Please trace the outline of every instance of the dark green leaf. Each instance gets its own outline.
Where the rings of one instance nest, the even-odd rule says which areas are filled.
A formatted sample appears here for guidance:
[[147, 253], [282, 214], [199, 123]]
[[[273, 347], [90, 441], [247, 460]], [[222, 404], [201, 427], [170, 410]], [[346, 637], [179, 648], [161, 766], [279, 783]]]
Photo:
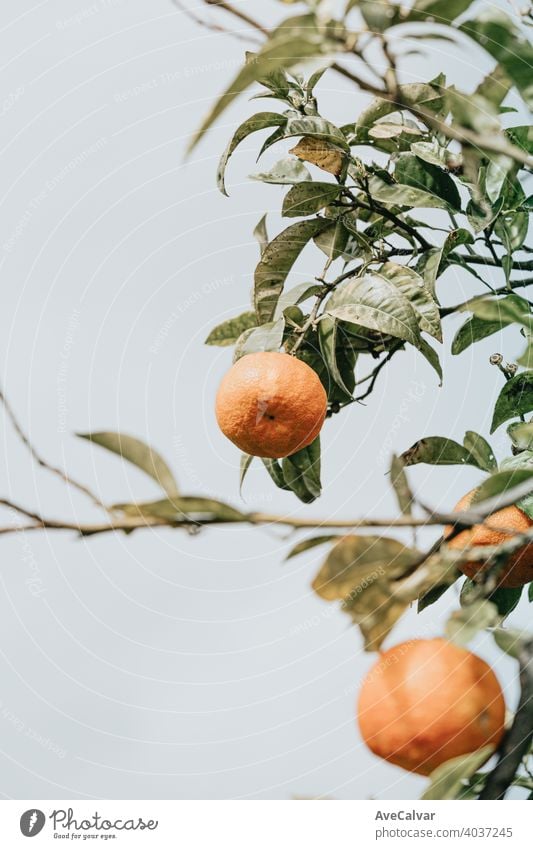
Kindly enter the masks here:
[[351, 398], [351, 391], [346, 385], [340, 371], [337, 359], [337, 321], [325, 315], [318, 325], [318, 334], [319, 344], [323, 359], [333, 380], [347, 396], [347, 398]]
[[279, 488], [285, 490], [290, 490], [290, 486], [285, 483], [281, 466], [278, 460], [267, 458], [261, 458], [263, 463], [275, 485]]
[[491, 428], [491, 434], [502, 424], [511, 418], [533, 411], [533, 371], [526, 371], [516, 375], [505, 384], [496, 402]]
[[425, 463], [433, 465], [471, 465], [479, 467], [478, 460], [463, 446], [451, 439], [435, 436], [437, 437], [427, 437], [416, 442], [407, 450], [403, 452], [401, 456], [406, 466], [415, 465], [421, 463]]
[[419, 348], [420, 352], [435, 371], [439, 378], [439, 384], [441, 387], [443, 380], [443, 372], [439, 357], [437, 353], [427, 341], [423, 338], [421, 338], [421, 342]]
[[239, 144], [250, 134], [268, 127], [284, 125], [287, 118], [279, 113], [267, 112], [262, 112], [250, 117], [239, 126], [225, 150], [220, 160], [217, 171], [217, 184], [219, 189], [223, 194], [227, 195], [224, 178], [226, 167], [230, 157]]
[[377, 201], [383, 205], [389, 207], [428, 208], [441, 208], [456, 212], [456, 207], [451, 207], [448, 202], [444, 200], [435, 194], [409, 185], [397, 183], [390, 183], [386, 182], [379, 177], [374, 176], [369, 179], [369, 188], [371, 196]]
[[263, 253], [261, 260], [256, 268], [254, 278], [254, 303], [260, 322], [269, 321], [273, 315], [286, 278], [292, 266], [309, 240], [328, 226], [329, 222], [325, 219], [316, 218], [311, 220], [298, 222], [288, 227], [268, 244]]
[[417, 189], [439, 198], [450, 208], [457, 211], [461, 209], [461, 199], [456, 185], [453, 179], [440, 168], [423, 161], [411, 153], [402, 153], [397, 159], [394, 175], [398, 183]]
[[425, 609], [439, 600], [442, 595], [449, 589], [450, 584], [439, 584], [427, 591], [418, 599], [417, 608], [417, 612], [420, 613]]
[[284, 481], [303, 503], [310, 503], [320, 496], [321, 492], [320, 469], [320, 437], [317, 437], [311, 445], [282, 460], [282, 468]]
[[331, 203], [337, 198], [341, 189], [339, 185], [333, 183], [311, 182], [304, 182], [294, 186], [290, 189], [283, 202], [282, 213], [283, 217], [295, 217], [312, 215]]
[[498, 332], [506, 325], [506, 322], [494, 321], [492, 322], [481, 319], [474, 316], [466, 321], [458, 330], [452, 342], [451, 351], [452, 355], [457, 355], [461, 353], [474, 343]]
[[256, 316], [254, 312], [245, 312], [239, 316], [228, 320], [216, 326], [210, 333], [205, 341], [205, 344], [217, 346], [230, 346], [236, 343], [238, 339], [244, 331], [255, 327], [257, 322]]
[[154, 479], [169, 496], [175, 496], [179, 490], [173, 474], [161, 455], [141, 440], [135, 437], [115, 432], [94, 432], [92, 433], [78, 433], [77, 436], [90, 441], [120, 456], [140, 469]]
[[508, 616], [518, 605], [522, 594], [522, 587], [516, 588], [512, 588], [500, 587], [491, 594], [490, 600], [496, 607], [500, 616], [504, 618]]
[[497, 463], [493, 452], [487, 441], [480, 435], [472, 431], [466, 431], [463, 442], [464, 446], [469, 453], [476, 459], [478, 467], [484, 471], [491, 472], [497, 468]]

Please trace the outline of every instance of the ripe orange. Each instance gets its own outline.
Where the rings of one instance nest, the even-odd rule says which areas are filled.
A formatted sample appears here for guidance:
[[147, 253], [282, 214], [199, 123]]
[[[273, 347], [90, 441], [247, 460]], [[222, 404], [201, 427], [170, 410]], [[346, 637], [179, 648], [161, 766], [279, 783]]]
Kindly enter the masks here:
[[236, 445], [246, 453], [267, 458], [280, 458], [288, 456], [310, 444], [320, 432], [327, 409], [327, 396], [322, 384], [315, 371], [303, 362], [288, 354], [273, 352], [259, 352], [244, 356], [236, 362], [222, 380], [216, 399], [216, 414], [218, 423], [223, 433]]
[[505, 704], [501, 688], [493, 671], [480, 657], [443, 639], [437, 638], [426, 640], [418, 639], [400, 644], [383, 653], [363, 682], [358, 701], [358, 722], [363, 739], [374, 754], [409, 771], [427, 775], [446, 760], [476, 751], [489, 744], [498, 745], [504, 732]]
[[[482, 525], [477, 525], [461, 532], [448, 543], [450, 548], [460, 550], [472, 546], [492, 546], [501, 544], [512, 537], [513, 533], [502, 533], [499, 529], [509, 529], [518, 533], [524, 533], [533, 526], [533, 521], [521, 510], [514, 504], [490, 515]], [[521, 547], [518, 551], [511, 555], [499, 575], [498, 586], [510, 588], [519, 587], [533, 580], [533, 543]], [[460, 570], [471, 578], [484, 569], [483, 561], [471, 561], [473, 562], [459, 564]], [[468, 509], [475, 494], [476, 488], [466, 494], [458, 503], [455, 508], [455, 513]], [[451, 533], [451, 527], [446, 527], [444, 533], [445, 538]]]

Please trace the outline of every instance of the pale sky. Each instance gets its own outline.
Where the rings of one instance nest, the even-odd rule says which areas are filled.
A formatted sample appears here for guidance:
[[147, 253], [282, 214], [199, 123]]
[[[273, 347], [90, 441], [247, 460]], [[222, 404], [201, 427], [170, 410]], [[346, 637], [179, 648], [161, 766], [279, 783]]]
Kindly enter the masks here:
[[[119, 459], [74, 437], [75, 431], [118, 430], [147, 439], [169, 460], [185, 493], [212, 495], [242, 506], [238, 493], [239, 452], [217, 431], [213, 408], [216, 386], [231, 361], [231, 351], [205, 347], [203, 341], [213, 324], [247, 309], [258, 249], [250, 233], [265, 210], [272, 234], [279, 230], [282, 189], [250, 181], [259, 136], [248, 139], [228, 168], [229, 199], [217, 193], [215, 164], [234, 127], [258, 106], [241, 96], [186, 162], [183, 148], [211, 102], [237, 71], [245, 44], [199, 28], [176, 11], [169, 0], [21, 0], [1, 14], [1, 141], [0, 258], [4, 297], [0, 320], [1, 383], [39, 450], [111, 502], [158, 497], [157, 485]], [[337, 798], [416, 798], [425, 782], [375, 759], [362, 744], [353, 718], [358, 682], [376, 657], [363, 653], [361, 638], [342, 613], [314, 596], [309, 584], [320, 565], [321, 549], [284, 564], [283, 557], [298, 537], [279, 530], [222, 528], [192, 536], [165, 529], [79, 540], [65, 532], [2, 537], [0, 612], [0, 793], [13, 798], [284, 798], [325, 795]], [[323, 432], [323, 497], [310, 507], [277, 490], [257, 464], [245, 484], [245, 508], [316, 517], [393, 516], [396, 507], [386, 476], [388, 457], [424, 435], [445, 435], [461, 440], [467, 428], [488, 435], [493, 402], [502, 384], [487, 360], [496, 349], [511, 359], [521, 352], [516, 333], [493, 337], [455, 358], [448, 353], [458, 319], [445, 320], [444, 387], [414, 350], [399, 355], [384, 373], [366, 406], [355, 405], [326, 423]], [[1, 493], [52, 517], [96, 519], [101, 515], [83, 497], [35, 466], [4, 419]], [[443, 60], [412, 55], [401, 71], [405, 82], [447, 70], [450, 80], [471, 91], [487, 64], [480, 49], [454, 51], [445, 42], [435, 45]], [[409, 478], [430, 505], [449, 509], [482, 475], [476, 469], [416, 467]], [[329, 73], [318, 88], [325, 115], [339, 124], [354, 120], [366, 100]], [[455, 588], [423, 615], [407, 614], [385, 645], [410, 637], [439, 635], [457, 595]], [[483, 635], [473, 646], [492, 661], [512, 707], [516, 698], [515, 667]], [[450, 270], [438, 285], [442, 303], [454, 303], [477, 291], [474, 277]], [[313, 277], [322, 267], [319, 253], [309, 247], [295, 269], [291, 282]], [[278, 2], [243, 4], [270, 22], [283, 10]], [[503, 428], [490, 439], [501, 460], [509, 451]], [[523, 625], [529, 612], [525, 603], [513, 619]], [[263, 161], [265, 166], [286, 152], [282, 146]], [[427, 531], [418, 542], [428, 545], [437, 534]]]

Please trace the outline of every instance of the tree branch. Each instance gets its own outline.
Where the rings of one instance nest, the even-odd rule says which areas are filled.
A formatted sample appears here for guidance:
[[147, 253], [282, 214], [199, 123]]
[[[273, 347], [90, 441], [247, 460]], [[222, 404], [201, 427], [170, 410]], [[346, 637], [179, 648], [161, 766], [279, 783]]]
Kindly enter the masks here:
[[512, 726], [505, 735], [499, 751], [499, 759], [497, 765], [489, 775], [484, 788], [479, 796], [479, 800], [501, 800], [505, 798], [506, 793], [512, 782], [523, 758], [529, 750], [533, 736], [533, 638], [523, 643], [518, 656], [520, 672], [521, 695]]
[[42, 457], [37, 451], [18, 421], [13, 409], [3, 391], [0, 388], [0, 401], [4, 406], [6, 413], [10, 420], [19, 438], [37, 464], [60, 478], [63, 482], [79, 491], [89, 498], [97, 506], [107, 511], [106, 507], [103, 503], [88, 487], [71, 477], [62, 469], [51, 464]]

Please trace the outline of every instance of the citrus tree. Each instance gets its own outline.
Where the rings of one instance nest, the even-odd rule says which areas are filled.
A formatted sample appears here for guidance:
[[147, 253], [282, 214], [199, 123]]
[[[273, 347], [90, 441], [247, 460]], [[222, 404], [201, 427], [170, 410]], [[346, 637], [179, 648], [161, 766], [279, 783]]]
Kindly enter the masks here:
[[[422, 434], [413, 446], [399, 446], [391, 459], [390, 478], [398, 503], [397, 517], [339, 520], [247, 513], [205, 495], [180, 493], [172, 471], [159, 453], [135, 437], [108, 432], [81, 435], [137, 465], [161, 485], [159, 501], [104, 505], [83, 485], [36, 453], [4, 397], [15, 426], [37, 461], [97, 501], [106, 514], [100, 523], [55, 521], [3, 499], [18, 518], [5, 531], [65, 528], [87, 535], [165, 525], [194, 532], [203, 526], [227, 523], [276, 524], [314, 532], [287, 552], [290, 558], [319, 545], [328, 550], [312, 586], [321, 598], [338, 604], [360, 630], [367, 651], [377, 652], [409, 605], [423, 611], [460, 579], [460, 606], [450, 616], [442, 639], [408, 641], [381, 654], [361, 687], [358, 712], [362, 737], [375, 754], [408, 770], [432, 776], [423, 798], [502, 799], [513, 785], [533, 796], [531, 745], [533, 733], [533, 637], [506, 623], [525, 591], [533, 601], [533, 419], [533, 307], [527, 296], [533, 260], [527, 243], [533, 162], [533, 131], [527, 118], [533, 99], [531, 12], [462, 0], [417, 0], [409, 6], [387, 1], [349, 0], [337, 15], [321, 0], [286, 1], [290, 15], [272, 30], [224, 0], [204, 0], [218, 18], [194, 15], [199, 24], [221, 31], [232, 18], [253, 44], [235, 78], [216, 102], [191, 141], [191, 150], [236, 97], [253, 86], [255, 108], [229, 139], [216, 172], [218, 187], [226, 195], [226, 169], [239, 144], [253, 134], [259, 155], [276, 146], [280, 161], [252, 178], [282, 188], [281, 213], [288, 223], [273, 237], [263, 215], [254, 232], [260, 248], [250, 310], [212, 328], [206, 344], [234, 347], [234, 364], [223, 381], [216, 403], [220, 428], [241, 450], [241, 486], [253, 458], [263, 464], [273, 484], [307, 504], [320, 497], [320, 438], [327, 439], [327, 417], [350, 414], [355, 404], [369, 398], [387, 363], [411, 345], [443, 380], [442, 351], [456, 355], [509, 325], [523, 345], [516, 364], [495, 353], [491, 360], [504, 379], [493, 413], [491, 432], [506, 426], [510, 456], [497, 459], [488, 441], [466, 423], [462, 445], [444, 434]], [[488, 76], [471, 84], [469, 94], [447, 83], [445, 74], [408, 83], [402, 81], [402, 61], [415, 42], [430, 53], [438, 40], [482, 48], [493, 66]], [[424, 508], [409, 485], [407, 468], [419, 464], [473, 466], [480, 470], [480, 484], [446, 515]], [[516, 659], [522, 693], [513, 719], [506, 722], [503, 695], [492, 669], [464, 647], [480, 629], [490, 629], [499, 648]], [[339, 74], [367, 96], [367, 106], [355, 116], [348, 98], [344, 125], [333, 123], [317, 90], [324, 75]], [[449, 269], [460, 270], [472, 283], [471, 297], [462, 303], [442, 306], [440, 284]], [[394, 539], [394, 528], [443, 527], [442, 536], [425, 552]], [[294, 285], [292, 268], [307, 245], [315, 245], [315, 278]], [[465, 320], [452, 340], [446, 332], [446, 317], [463, 314]], [[496, 287], [485, 280], [487, 267], [501, 275]], [[427, 728], [420, 728], [420, 711], [431, 718]]]

